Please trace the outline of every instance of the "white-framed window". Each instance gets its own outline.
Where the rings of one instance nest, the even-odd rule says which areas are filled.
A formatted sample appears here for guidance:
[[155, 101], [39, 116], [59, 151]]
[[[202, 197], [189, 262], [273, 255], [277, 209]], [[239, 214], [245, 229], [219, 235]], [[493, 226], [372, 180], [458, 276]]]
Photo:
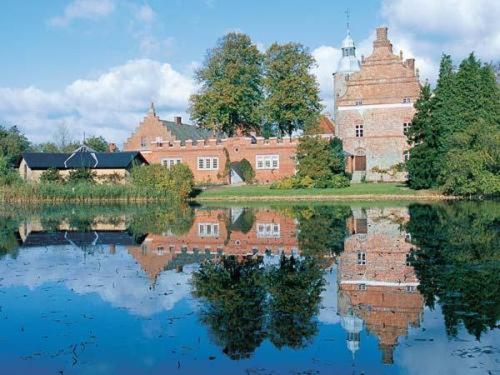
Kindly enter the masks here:
[[411, 292], [415, 292], [416, 288], [414, 285], [407, 285], [405, 288], [406, 292], [413, 293]]
[[358, 137], [363, 137], [364, 133], [364, 126], [362, 125], [356, 125], [355, 128], [355, 136]]
[[406, 135], [411, 127], [411, 122], [407, 122], [403, 123], [403, 133]]
[[279, 169], [279, 155], [256, 155], [256, 169]]
[[163, 138], [160, 136], [158, 136], [154, 139], [156, 140], [152, 143], [155, 143], [157, 147], [163, 147]]
[[366, 253], [364, 252], [358, 252], [357, 255], [357, 264], [360, 265], [366, 265]]
[[276, 223], [257, 223], [256, 227], [257, 229], [257, 237], [260, 238], [275, 238], [280, 237], [280, 224]]
[[198, 233], [200, 237], [218, 237], [219, 235], [219, 224], [217, 223], [199, 223], [198, 226]]
[[408, 150], [404, 151], [403, 155], [404, 161], [408, 161], [410, 158], [410, 152], [411, 151]]
[[403, 99], [403, 103], [411, 103], [411, 98], [409, 97], [404, 97]]
[[182, 162], [182, 159], [180, 158], [164, 158], [161, 160], [161, 164], [164, 166], [165, 166], [170, 169], [173, 166]]
[[198, 157], [197, 160], [197, 164], [198, 170], [218, 170], [219, 168], [219, 159], [220, 158], [216, 157], [202, 156], [204, 157]]
[[143, 147], [147, 147], [147, 137], [141, 137], [141, 141], [140, 146]]
[[367, 289], [367, 288], [366, 284], [358, 284], [358, 290], [362, 291], [366, 291]]
[[359, 106], [363, 104], [363, 103], [362, 99], [357, 99], [355, 103], [356, 106]]
[[410, 265], [411, 267], [412, 258], [411, 254], [406, 254], [406, 258], [405, 265], [409, 267]]
[[164, 253], [164, 247], [162, 246], [158, 246], [156, 250], [157, 255], [163, 255]]

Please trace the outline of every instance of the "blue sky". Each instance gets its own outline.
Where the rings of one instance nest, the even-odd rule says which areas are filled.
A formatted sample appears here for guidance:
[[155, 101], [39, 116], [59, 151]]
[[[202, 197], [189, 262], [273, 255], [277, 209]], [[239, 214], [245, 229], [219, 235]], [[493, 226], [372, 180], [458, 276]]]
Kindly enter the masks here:
[[500, 57], [500, 4], [493, 0], [367, 0], [363, 1], [291, 0], [163, 0], [74, 0], [30, 1], [4, 0], [1, 4], [0, 21], [3, 29], [0, 35], [0, 122], [19, 125], [36, 143], [50, 139], [58, 127], [67, 126], [78, 139], [83, 133], [100, 134], [120, 144], [137, 125], [152, 100], [156, 103], [161, 116], [165, 118], [180, 114], [187, 119], [187, 98], [197, 89], [192, 79], [193, 70], [203, 61], [206, 51], [226, 32], [236, 30], [249, 34], [262, 51], [273, 42], [297, 41], [310, 48], [318, 64], [314, 72], [318, 79], [326, 112], [331, 109], [331, 74], [335, 71], [339, 53], [338, 46], [345, 35], [346, 9], [350, 10], [351, 31], [358, 46], [358, 56], [370, 54], [375, 27], [386, 24], [396, 53], [401, 49], [407, 57], [415, 57], [423, 79], [435, 80], [439, 58], [442, 52], [450, 52], [457, 61], [473, 50], [485, 61], [498, 61]]

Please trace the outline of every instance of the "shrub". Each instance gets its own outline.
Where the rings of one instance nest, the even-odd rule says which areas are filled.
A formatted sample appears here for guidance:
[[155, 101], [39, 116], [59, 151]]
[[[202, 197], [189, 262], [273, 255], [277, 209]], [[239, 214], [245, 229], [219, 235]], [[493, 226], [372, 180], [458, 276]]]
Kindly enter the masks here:
[[307, 176], [303, 177], [302, 177], [299, 182], [300, 188], [310, 188], [314, 186], [314, 181], [311, 177]]
[[96, 173], [91, 170], [92, 169], [84, 168], [77, 168], [79, 169], [71, 170], [69, 173], [67, 181], [72, 184], [81, 183], [95, 183]]
[[61, 175], [57, 169], [53, 168], [49, 168], [42, 173], [40, 177], [40, 182], [45, 183], [57, 182], [59, 183], [63, 182], [63, 179]]
[[183, 164], [176, 164], [170, 169], [171, 181], [170, 188], [172, 192], [176, 192], [183, 199], [187, 198], [191, 193], [193, 189], [194, 183], [194, 177], [192, 172], [187, 165]]
[[17, 171], [10, 168], [9, 165], [8, 160], [4, 157], [0, 155], [0, 186], [3, 185], [7, 185], [7, 186], [16, 184], [17, 183], [21, 182], [21, 179]]
[[297, 187], [298, 185], [299, 178], [294, 176], [295, 177], [287, 177], [273, 183], [270, 187], [272, 189], [284, 190], [287, 189], [293, 189]]
[[317, 180], [314, 185], [314, 187], [319, 188], [343, 188], [348, 187], [350, 186], [350, 182], [349, 178], [342, 174], [337, 174], [339, 175], [335, 175], [330, 178]]
[[184, 164], [175, 164], [170, 170], [163, 166], [159, 165], [138, 166], [131, 169], [131, 183], [139, 187], [159, 190], [172, 193], [177, 195], [184, 199], [188, 197], [192, 190], [194, 185], [194, 177], [189, 167]]
[[255, 172], [252, 167], [251, 163], [246, 159], [242, 159], [239, 163], [239, 167], [242, 173], [242, 179], [247, 183], [251, 183], [254, 181], [255, 177]]

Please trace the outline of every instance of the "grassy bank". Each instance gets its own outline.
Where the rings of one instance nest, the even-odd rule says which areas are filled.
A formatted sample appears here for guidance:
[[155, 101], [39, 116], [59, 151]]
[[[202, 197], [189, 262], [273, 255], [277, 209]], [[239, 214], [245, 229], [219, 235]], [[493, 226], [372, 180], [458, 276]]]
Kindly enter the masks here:
[[35, 184], [20, 183], [13, 185], [0, 187], [0, 202], [5, 203], [70, 203], [138, 202], [156, 202], [160, 201], [167, 202], [179, 198], [167, 191], [141, 187], [129, 184], [108, 184], [104, 185], [84, 183], [74, 184], [61, 184], [57, 183]]
[[382, 200], [386, 199], [395, 200], [431, 200], [452, 199], [455, 197], [444, 196], [438, 192], [429, 190], [413, 190], [400, 183], [368, 183], [364, 184], [354, 184], [346, 188], [341, 188], [319, 189], [315, 188], [305, 189], [289, 189], [283, 190], [271, 189], [267, 186], [261, 185], [232, 187], [234, 186], [215, 187], [201, 191], [194, 199], [201, 202], [206, 201], [248, 201], [271, 200], [285, 200], [289, 201], [298, 200]]

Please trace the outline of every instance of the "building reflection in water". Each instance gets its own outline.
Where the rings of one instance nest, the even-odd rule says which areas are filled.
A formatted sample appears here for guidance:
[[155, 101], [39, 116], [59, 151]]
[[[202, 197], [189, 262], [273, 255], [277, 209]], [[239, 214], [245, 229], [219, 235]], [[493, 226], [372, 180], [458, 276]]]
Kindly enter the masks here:
[[360, 333], [365, 328], [377, 337], [384, 363], [388, 364], [393, 363], [393, 352], [399, 337], [407, 334], [408, 326], [419, 326], [422, 316], [424, 300], [417, 290], [418, 280], [410, 261], [411, 246], [408, 234], [402, 229], [402, 225], [409, 220], [407, 208], [354, 209], [348, 224], [351, 235], [346, 238], [343, 252], [338, 258], [338, 303], [342, 326], [347, 331], [347, 347], [354, 355], [360, 346]]
[[[132, 234], [127, 226], [125, 218], [116, 218], [111, 225], [95, 220], [83, 231], [74, 231], [67, 222], [60, 222], [49, 231], [44, 231], [43, 225], [35, 220], [22, 223], [19, 229], [21, 247], [57, 245], [72, 245], [86, 250], [98, 247], [114, 254], [117, 246], [123, 246], [150, 278], [150, 287], [154, 288], [158, 277], [165, 270], [182, 270], [184, 266], [227, 255], [241, 257], [256, 255], [298, 255], [298, 221], [292, 215], [269, 209], [220, 208], [216, 209], [196, 209], [193, 221], [188, 231], [183, 234], [175, 234], [168, 231], [160, 234]], [[337, 258], [338, 312], [343, 329], [347, 332], [347, 347], [354, 355], [360, 348], [360, 334], [365, 329], [377, 337], [384, 364], [393, 363], [393, 353], [399, 337], [407, 335], [408, 325], [419, 326], [422, 316], [424, 301], [417, 289], [419, 283], [410, 261], [412, 246], [403, 228], [409, 217], [407, 207], [395, 208], [352, 208], [352, 215], [346, 222], [349, 235], [344, 239], [344, 250], [331, 259]]]
[[149, 276], [153, 282], [163, 270], [174, 269], [181, 270], [184, 265], [196, 263], [209, 259], [214, 259], [223, 255], [248, 256], [246, 255], [298, 254], [298, 243], [296, 233], [296, 223], [294, 219], [275, 211], [267, 209], [196, 209], [194, 221], [188, 232], [182, 235], [176, 235], [172, 233], [148, 234], [140, 246], [131, 246], [127, 249], [134, 257]]

